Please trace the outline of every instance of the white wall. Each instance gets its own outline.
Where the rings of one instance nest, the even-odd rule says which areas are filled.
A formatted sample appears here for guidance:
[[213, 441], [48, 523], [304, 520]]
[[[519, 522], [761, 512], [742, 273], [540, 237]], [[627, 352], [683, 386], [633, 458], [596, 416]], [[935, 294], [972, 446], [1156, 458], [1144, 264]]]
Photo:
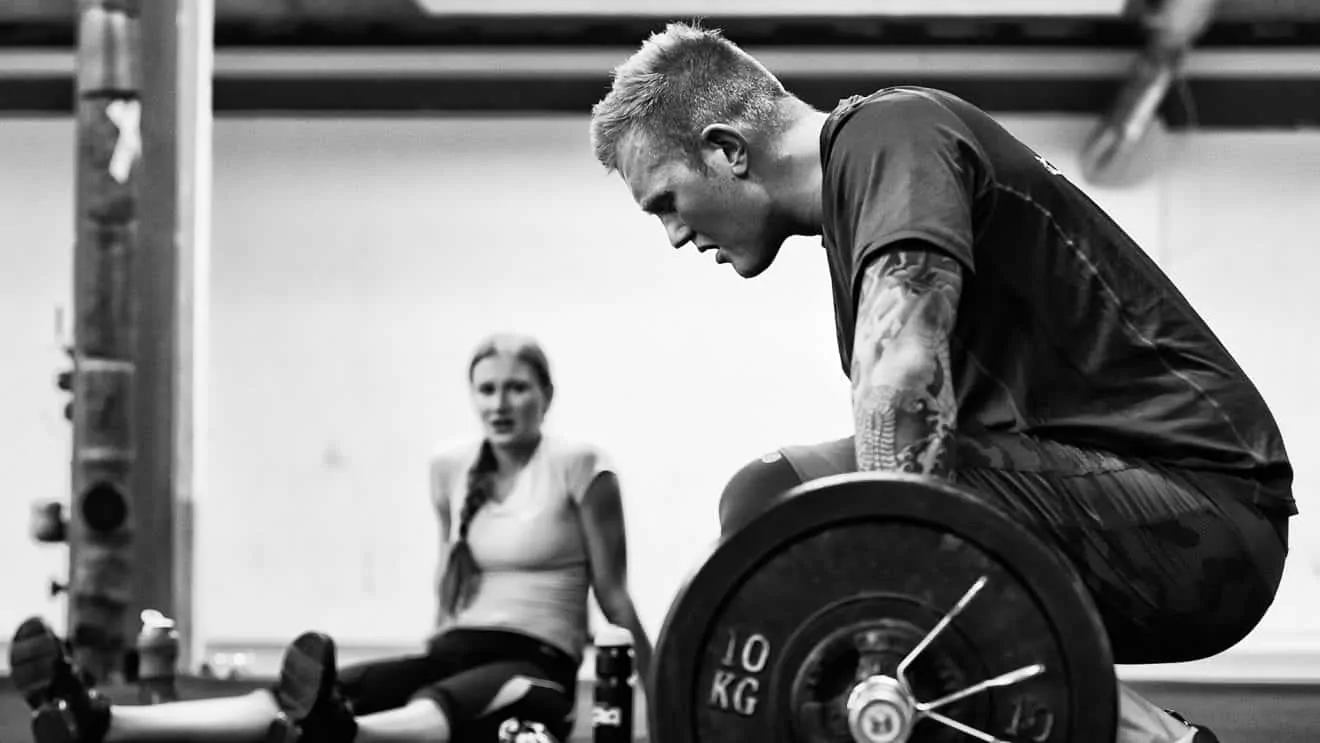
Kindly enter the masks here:
[[[603, 175], [590, 156], [583, 118], [358, 121], [220, 120], [216, 125], [208, 479], [199, 495], [195, 592], [200, 633], [211, 641], [272, 642], [317, 625], [352, 643], [411, 644], [426, 628], [431, 612], [435, 528], [426, 503], [424, 460], [436, 442], [473, 433], [464, 384], [465, 357], [481, 334], [511, 328], [540, 336], [551, 357], [559, 390], [550, 425], [564, 434], [595, 440], [616, 455], [626, 490], [634, 590], [645, 624], [657, 632], [672, 594], [716, 534], [714, 501], [729, 475], [746, 460], [776, 446], [844, 435], [850, 426], [846, 383], [838, 369], [826, 268], [816, 240], [796, 240], [764, 279], [749, 283], [695, 253], [668, 250], [658, 225], [638, 212], [616, 177]], [[1307, 455], [1317, 443], [1309, 427], [1320, 415], [1309, 381], [1320, 364], [1306, 338], [1318, 329], [1316, 293], [1307, 290], [1320, 214], [1312, 207], [1320, 182], [1320, 133], [1194, 134], [1163, 139], [1157, 176], [1124, 189], [1091, 190], [1170, 272], [1254, 377], [1277, 412], [1298, 470], [1297, 493], [1306, 511], [1319, 477]], [[0, 573], [0, 595], [31, 598], [0, 605], [0, 627], [12, 626], [29, 612], [58, 610], [43, 598], [44, 579], [61, 568], [61, 549], [31, 545], [25, 536], [28, 500], [67, 492], [68, 433], [52, 378], [61, 359], [53, 337], [54, 307], [69, 303], [73, 129], [69, 122], [2, 120], [0, 129], [0, 243], [0, 328], [12, 342], [0, 374], [0, 404], [21, 431], [4, 451], [16, 495], [0, 502], [0, 523], [12, 525], [0, 546], [2, 564], [32, 567]], [[1294, 521], [1294, 555], [1276, 608], [1252, 637], [1217, 661], [1145, 673], [1210, 675], [1253, 652], [1320, 648], [1318, 519], [1309, 513]], [[1089, 123], [1075, 118], [1007, 119], [1011, 127], [1068, 174]]]
[[55, 389], [55, 375], [69, 364], [60, 344], [72, 338], [57, 332], [57, 308], [68, 308], [72, 290], [73, 198], [73, 125], [68, 122], [37, 122], [0, 120], [0, 340], [0, 413], [12, 428], [0, 450], [0, 463], [8, 485], [0, 503], [0, 595], [7, 597], [0, 607], [0, 641], [4, 641], [23, 616], [50, 606], [45, 599], [50, 578], [64, 579], [67, 569], [67, 551], [34, 544], [27, 536], [31, 501], [67, 498], [70, 490], [71, 428], [62, 413], [67, 396]]

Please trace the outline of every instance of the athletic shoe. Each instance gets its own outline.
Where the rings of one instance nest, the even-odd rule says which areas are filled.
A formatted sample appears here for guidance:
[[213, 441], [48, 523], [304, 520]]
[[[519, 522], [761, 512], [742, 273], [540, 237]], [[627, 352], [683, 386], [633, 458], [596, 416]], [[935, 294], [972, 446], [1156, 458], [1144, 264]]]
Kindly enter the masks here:
[[350, 705], [340, 694], [337, 682], [337, 656], [333, 639], [322, 633], [308, 632], [295, 639], [286, 649], [275, 694], [280, 713], [268, 729], [267, 743], [294, 743], [304, 739], [321, 743], [352, 743], [357, 731], [357, 725]]
[[1198, 726], [1191, 723], [1180, 714], [1170, 709], [1165, 709], [1165, 712], [1180, 722], [1197, 731], [1191, 743], [1221, 743], [1216, 735], [1210, 730], [1202, 726]]
[[66, 646], [42, 619], [34, 616], [24, 621], [14, 634], [9, 651], [11, 679], [33, 712], [31, 725], [35, 743], [101, 743], [109, 726], [110, 716], [110, 702], [85, 683], [72, 663]]

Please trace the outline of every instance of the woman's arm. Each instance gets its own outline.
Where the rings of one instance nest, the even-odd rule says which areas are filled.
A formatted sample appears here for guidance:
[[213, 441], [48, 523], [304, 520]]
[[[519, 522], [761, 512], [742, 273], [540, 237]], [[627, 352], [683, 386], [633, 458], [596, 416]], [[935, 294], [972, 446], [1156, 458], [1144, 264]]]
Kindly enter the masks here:
[[617, 477], [612, 472], [602, 472], [594, 478], [583, 497], [579, 511], [584, 531], [592, 575], [592, 586], [603, 614], [608, 622], [631, 631], [639, 675], [645, 681], [649, 676], [652, 648], [649, 638], [638, 617], [627, 583], [627, 541], [621, 494]]
[[443, 602], [439, 600], [439, 588], [447, 566], [450, 548], [451, 516], [447, 477], [447, 471], [443, 466], [443, 460], [437, 456], [430, 464], [430, 499], [437, 516], [438, 524], [438, 559], [433, 583], [437, 593], [437, 613], [435, 627], [442, 625], [448, 618]]

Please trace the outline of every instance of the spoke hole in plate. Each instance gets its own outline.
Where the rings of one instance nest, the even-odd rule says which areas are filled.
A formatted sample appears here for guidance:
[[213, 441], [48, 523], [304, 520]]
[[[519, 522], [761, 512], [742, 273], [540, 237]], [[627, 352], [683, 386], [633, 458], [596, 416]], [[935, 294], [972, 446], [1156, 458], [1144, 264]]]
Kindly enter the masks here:
[[[788, 695], [777, 699], [784, 723], [795, 731], [795, 740], [805, 743], [822, 743], [850, 739], [846, 700], [854, 687], [872, 675], [894, 676], [899, 663], [942, 616], [936, 608], [923, 605], [910, 597], [892, 594], [874, 594], [855, 597], [825, 608], [803, 626], [785, 646], [782, 663], [785, 674], [772, 680], [772, 685], [783, 684]], [[965, 687], [986, 672], [973, 643], [955, 626], [949, 626], [909, 669], [908, 678], [916, 698], [937, 698]], [[950, 706], [951, 714], [982, 720], [990, 718], [990, 698], [965, 700]], [[930, 726], [918, 721], [919, 730]]]

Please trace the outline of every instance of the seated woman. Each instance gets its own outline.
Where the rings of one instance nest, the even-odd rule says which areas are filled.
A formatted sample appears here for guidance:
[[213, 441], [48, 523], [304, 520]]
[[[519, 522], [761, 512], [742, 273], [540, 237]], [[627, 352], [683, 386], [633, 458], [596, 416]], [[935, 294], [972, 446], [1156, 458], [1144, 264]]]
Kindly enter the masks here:
[[[632, 632], [639, 671], [646, 678], [652, 649], [627, 587], [625, 527], [618, 481], [601, 449], [542, 434], [541, 424], [554, 394], [547, 358], [534, 340], [522, 336], [494, 335], [479, 345], [469, 363], [470, 394], [485, 431], [483, 439], [439, 454], [431, 464], [431, 492], [442, 534], [439, 622], [425, 653], [337, 669], [335, 645], [329, 635], [306, 632], [287, 647], [279, 679], [272, 688], [237, 697], [177, 702], [152, 706], [114, 706], [82, 683], [57, 636], [38, 618], [21, 624], [11, 646], [11, 674], [34, 712], [33, 730], [36, 743], [113, 743], [117, 741], [275, 741], [441, 743], [454, 740], [491, 741], [520, 735], [519, 727], [543, 729], [560, 741], [567, 738], [575, 705], [577, 673], [588, 638], [588, 588], [593, 589], [606, 619]], [[519, 722], [499, 730], [510, 718]]]

